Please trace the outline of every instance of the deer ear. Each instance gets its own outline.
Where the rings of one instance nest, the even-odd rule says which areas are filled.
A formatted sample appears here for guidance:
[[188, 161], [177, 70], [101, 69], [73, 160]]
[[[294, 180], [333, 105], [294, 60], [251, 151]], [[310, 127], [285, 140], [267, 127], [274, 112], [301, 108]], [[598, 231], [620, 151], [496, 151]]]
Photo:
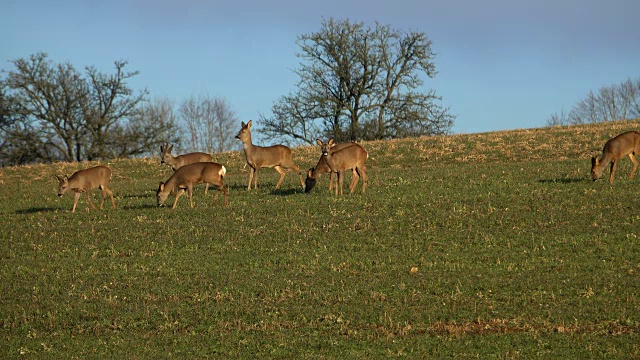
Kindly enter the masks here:
[[63, 177], [58, 175], [55, 175], [56, 179], [59, 181], [63, 181]]
[[252, 120], [249, 120], [248, 124], [247, 122], [247, 128], [250, 128], [252, 125]]
[[598, 161], [596, 157], [592, 157], [591, 161], [592, 163], [592, 167], [596, 166], [598, 165]]
[[320, 139], [316, 139], [316, 143], [320, 146], [324, 145], [323, 144], [321, 140]]
[[312, 177], [313, 176], [313, 172], [314, 168], [310, 168], [308, 171], [307, 175], [308, 177]]
[[241, 126], [242, 128], [246, 127], [246, 125], [242, 120], [241, 122]]
[[329, 146], [331, 147], [335, 145], [334, 140], [335, 139], [331, 138], [328, 143]]

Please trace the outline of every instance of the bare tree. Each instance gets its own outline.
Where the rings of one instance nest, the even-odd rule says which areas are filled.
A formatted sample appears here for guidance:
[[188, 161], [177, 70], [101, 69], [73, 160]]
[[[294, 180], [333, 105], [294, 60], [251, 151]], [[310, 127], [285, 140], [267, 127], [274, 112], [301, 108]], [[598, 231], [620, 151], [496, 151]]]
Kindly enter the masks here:
[[138, 71], [124, 72], [127, 61], [116, 61], [114, 65], [116, 70], [114, 74], [108, 75], [100, 72], [92, 66], [86, 68], [88, 79], [88, 89], [89, 93], [85, 101], [81, 102], [82, 114], [85, 120], [85, 127], [90, 133], [90, 142], [87, 146], [87, 159], [104, 158], [113, 157], [114, 154], [108, 152], [110, 131], [116, 127], [122, 119], [126, 119], [134, 114], [139, 103], [143, 102], [148, 93], [146, 89], [135, 95], [125, 82], [140, 73]]
[[[299, 77], [298, 92], [281, 98], [272, 108], [274, 116], [261, 118], [263, 132], [277, 134], [310, 143], [319, 135], [336, 138], [338, 140], [377, 139], [427, 134], [444, 133], [450, 130], [455, 118], [447, 109], [436, 104], [441, 100], [433, 90], [419, 91], [424, 84], [423, 76], [431, 78], [436, 75], [431, 42], [422, 32], [395, 30], [377, 23], [373, 29], [361, 23], [353, 23], [348, 20], [339, 21], [332, 19], [324, 20], [320, 32], [298, 36], [297, 43], [301, 49], [297, 56], [303, 60], [296, 72]], [[322, 133], [309, 136], [306, 130], [320, 127]]]
[[237, 119], [235, 114], [226, 100], [222, 98], [213, 98], [209, 96], [199, 97], [192, 96], [181, 103], [179, 110], [180, 116], [186, 125], [189, 141], [185, 144], [188, 151], [222, 152], [233, 149], [236, 144], [231, 141], [233, 135], [234, 127], [237, 123]]
[[[115, 61], [115, 74], [109, 75], [99, 72], [95, 67], [87, 67], [85, 77], [69, 63], [55, 64], [48, 60], [46, 53], [38, 53], [27, 58], [11, 61], [16, 70], [2, 72], [6, 78], [2, 81], [4, 102], [9, 105], [11, 123], [3, 122], [3, 128], [5, 145], [12, 149], [12, 154], [30, 154], [30, 157], [14, 156], [21, 163], [61, 160], [76, 161], [135, 155], [140, 153], [141, 145], [124, 144], [120, 142], [133, 139], [140, 140], [140, 136], [134, 136], [139, 129], [128, 127], [136, 113], [140, 104], [148, 93], [146, 89], [135, 95], [125, 82], [139, 72], [124, 72], [126, 61]], [[146, 128], [147, 136], [157, 130]]]
[[178, 125], [177, 116], [174, 110], [174, 102], [167, 98], [156, 98], [140, 106], [127, 122], [120, 123], [112, 130], [115, 141], [111, 144], [109, 151], [119, 156], [157, 155], [158, 145], [165, 142], [169, 142], [175, 144], [180, 144], [182, 137], [182, 133]]
[[601, 87], [596, 94], [590, 90], [585, 98], [581, 100], [573, 107], [569, 113], [554, 114], [547, 121], [547, 125], [556, 125], [579, 124], [594, 123], [606, 121], [628, 120], [640, 117], [640, 78], [634, 80], [628, 79], [620, 84]]

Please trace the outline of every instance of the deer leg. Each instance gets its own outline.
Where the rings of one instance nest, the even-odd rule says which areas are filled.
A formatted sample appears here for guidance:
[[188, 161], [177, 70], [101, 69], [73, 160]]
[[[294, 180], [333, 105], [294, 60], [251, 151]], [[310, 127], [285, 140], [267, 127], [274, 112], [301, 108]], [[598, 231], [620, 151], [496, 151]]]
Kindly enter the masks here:
[[[331, 192], [333, 190], [334, 182], [336, 179], [334, 172], [330, 172], [330, 176], [329, 191]], [[338, 184], [334, 185], [337, 186], [337, 185]]]
[[363, 180], [362, 190], [362, 194], [364, 194], [367, 186], [368, 179], [366, 173], [366, 167], [363, 165], [362, 167], [358, 169], [359, 173]]
[[293, 170], [298, 174], [302, 190], [303, 189], [305, 188], [305, 184], [302, 176], [299, 167], [294, 164], [291, 164], [290, 167]]
[[85, 191], [85, 195], [86, 199], [90, 206], [94, 209], [96, 209], [96, 208], [92, 202], [91, 199], [89, 192], [90, 191]]
[[352, 193], [354, 192], [360, 177], [355, 167], [352, 170], [352, 179], [350, 183], [350, 193]]
[[104, 191], [108, 194], [111, 200], [112, 204], [112, 208], [115, 209], [116, 207], [112, 191], [106, 187], [104, 187]]
[[283, 181], [286, 174], [286, 173], [282, 168], [281, 166], [275, 166], [274, 169], [280, 174], [280, 178], [276, 185], [276, 189], [279, 189], [281, 184]]
[[617, 160], [616, 162], [615, 160], [611, 162], [610, 172], [610, 176], [609, 181], [611, 185], [613, 183], [614, 175], [617, 165]]
[[193, 189], [192, 185], [188, 185], [187, 188], [187, 193], [190, 203], [190, 207], [193, 208], [194, 206], [193, 199], [192, 194], [193, 196]]
[[72, 211], [72, 213], [75, 213], [76, 208], [78, 201], [80, 197], [80, 193], [79, 192], [75, 192], [74, 195], [74, 201]]
[[343, 195], [343, 177], [344, 173], [341, 171], [340, 170], [337, 174], [338, 178], [339, 194], [342, 195]]
[[172, 207], [174, 209], [176, 208], [178, 200], [183, 194], [186, 191], [183, 189], [179, 189], [177, 193], [176, 194], [176, 199], [175, 197], [174, 203]]
[[628, 155], [633, 164], [633, 168], [631, 172], [630, 179], [633, 179], [636, 171], [638, 167], [638, 162], [633, 153], [631, 153]]
[[210, 185], [209, 183], [205, 183], [205, 196], [208, 192], [208, 190]]
[[250, 172], [249, 179], [248, 190], [252, 189], [251, 188], [251, 186], [254, 176], [255, 169], [251, 166], [250, 167]]
[[100, 188], [102, 197], [101, 198], [101, 202], [99, 208], [102, 209], [103, 209], [104, 204], [107, 193], [106, 194], [105, 187], [103, 186], [98, 187]]

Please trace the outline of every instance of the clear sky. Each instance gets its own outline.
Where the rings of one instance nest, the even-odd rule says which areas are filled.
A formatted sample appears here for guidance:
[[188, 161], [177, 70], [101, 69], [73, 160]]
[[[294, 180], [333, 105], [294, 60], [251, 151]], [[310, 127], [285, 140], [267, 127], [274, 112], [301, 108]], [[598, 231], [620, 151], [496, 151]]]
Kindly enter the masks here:
[[259, 114], [270, 115], [271, 106], [280, 97], [294, 90], [297, 79], [292, 70], [298, 67], [296, 38], [300, 35], [320, 31], [323, 18], [348, 19], [374, 25], [376, 21], [396, 29], [423, 31], [432, 41], [438, 76], [427, 80], [424, 87], [435, 89], [458, 118], [452, 130], [458, 134], [509, 129], [542, 127], [552, 113], [569, 110], [591, 90], [640, 77], [640, 0], [548, 0], [529, 1], [507, 0], [455, 0], [437, 1], [415, 0], [329, 0], [319, 1], [289, 0], [214, 1], [196, 0], [118, 0], [98, 1], [4, 0], [0, 9], [0, 69], [13, 69], [9, 61], [45, 51], [55, 63], [69, 62], [79, 70], [90, 65], [112, 74], [114, 60], [128, 60], [127, 69], [141, 72], [128, 83], [135, 89], [148, 88], [152, 97], [167, 97], [179, 102], [192, 95], [207, 95], [225, 98], [241, 120], [257, 119]]

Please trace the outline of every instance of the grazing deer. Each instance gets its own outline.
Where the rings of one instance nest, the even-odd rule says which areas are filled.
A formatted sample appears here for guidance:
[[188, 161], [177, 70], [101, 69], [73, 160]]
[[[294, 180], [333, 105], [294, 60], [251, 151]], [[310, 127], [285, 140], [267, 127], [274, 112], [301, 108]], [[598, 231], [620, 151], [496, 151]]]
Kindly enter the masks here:
[[213, 199], [213, 204], [215, 207], [217, 198], [220, 192], [224, 193], [224, 206], [228, 205], [228, 193], [223, 181], [226, 173], [226, 168], [219, 164], [212, 162], [199, 162], [191, 164], [185, 165], [176, 170], [172, 176], [165, 183], [161, 182], [156, 194], [158, 206], [163, 206], [172, 189], [177, 187], [179, 190], [176, 195], [172, 208], [176, 208], [178, 200], [186, 190], [190, 203], [192, 209], [194, 206], [192, 196], [193, 186], [202, 182], [205, 182], [216, 185], [219, 189]]
[[254, 182], [254, 189], [257, 189], [258, 177], [258, 172], [260, 168], [274, 168], [280, 174], [280, 178], [276, 185], [278, 190], [286, 174], [282, 168], [291, 169], [297, 172], [300, 179], [301, 186], [304, 188], [304, 184], [299, 167], [295, 165], [292, 159], [292, 152], [289, 147], [282, 145], [275, 145], [268, 147], [254, 146], [252, 142], [250, 129], [252, 125], [252, 119], [246, 124], [241, 122], [241, 129], [235, 137], [242, 141], [244, 150], [246, 157], [246, 162], [250, 167], [250, 172], [248, 190], [251, 190], [252, 179]]
[[103, 166], [97, 166], [90, 168], [78, 171], [69, 176], [66, 175], [62, 176], [55, 175], [59, 182], [58, 189], [58, 196], [62, 197], [64, 193], [70, 190], [74, 192], [74, 201], [72, 211], [74, 214], [76, 209], [81, 193], [85, 193], [86, 200], [93, 209], [97, 209], [91, 201], [89, 193], [90, 189], [98, 188], [102, 190], [102, 199], [100, 205], [100, 209], [102, 209], [105, 201], [106, 195], [109, 195], [112, 203], [112, 207], [116, 208], [112, 191], [107, 187], [110, 182], [112, 173], [110, 168]]
[[[343, 194], [343, 181], [344, 171], [350, 169], [355, 169], [359, 177], [353, 176], [350, 186], [350, 193], [354, 192], [360, 177], [363, 179], [362, 192], [364, 194], [366, 189], [368, 178], [367, 180], [365, 162], [369, 155], [360, 145], [356, 144], [338, 151], [334, 151], [335, 144], [333, 139], [329, 139], [328, 143], [323, 143], [320, 139], [315, 140], [322, 150], [322, 155], [332, 172], [336, 172], [338, 175], [339, 190], [341, 195]], [[335, 193], [338, 196], [338, 189], [336, 186]]]
[[[165, 144], [160, 146], [161, 158], [161, 164], [166, 164], [170, 166], [175, 171], [181, 167], [185, 165], [194, 163], [199, 162], [211, 162], [214, 160], [210, 154], [201, 152], [196, 152], [179, 155], [174, 157], [172, 154], [173, 145], [169, 146], [166, 142]], [[205, 194], [208, 194], [209, 183], [206, 183]]]
[[611, 185], [613, 183], [614, 175], [618, 163], [626, 154], [634, 165], [629, 178], [633, 179], [638, 166], [638, 162], [633, 154], [640, 154], [640, 133], [635, 131], [629, 131], [616, 136], [607, 141], [604, 146], [601, 158], [592, 157], [592, 164], [591, 173], [593, 181], [595, 181], [601, 177], [604, 168], [611, 162], [609, 181]]
[[[330, 174], [329, 189], [330, 193], [333, 189], [334, 185], [334, 181], [336, 182], [335, 186], [337, 189], [337, 178], [335, 175], [336, 173], [332, 172], [330, 168], [326, 162], [324, 157], [325, 156], [321, 155], [316, 166], [308, 170], [307, 177], [305, 180], [305, 192], [307, 193], [311, 191], [315, 186], [319, 177], [326, 172]], [[333, 151], [335, 152], [351, 146], [360, 146], [353, 142], [346, 142], [337, 144], [333, 147]], [[358, 176], [354, 168], [352, 168], [352, 180]]]

